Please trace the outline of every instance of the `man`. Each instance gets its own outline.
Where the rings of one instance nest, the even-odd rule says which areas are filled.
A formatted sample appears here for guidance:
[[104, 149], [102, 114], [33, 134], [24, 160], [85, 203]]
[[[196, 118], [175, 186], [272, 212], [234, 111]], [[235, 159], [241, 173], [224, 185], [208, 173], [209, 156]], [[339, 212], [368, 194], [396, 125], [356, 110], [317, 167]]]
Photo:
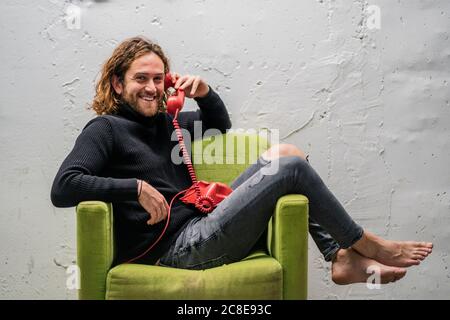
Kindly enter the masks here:
[[[85, 126], [74, 147], [59, 169], [52, 187], [51, 198], [54, 205], [61, 207], [76, 206], [80, 201], [97, 200], [113, 203], [118, 252], [115, 264], [130, 261], [193, 269], [203, 269], [241, 260], [253, 249], [264, 232], [278, 197], [290, 193], [303, 193], [310, 200], [310, 233], [327, 261], [333, 261], [332, 278], [336, 283], [343, 284], [367, 281], [366, 269], [370, 265], [380, 266], [382, 283], [395, 281], [403, 277], [408, 266], [419, 264], [432, 250], [432, 243], [399, 242], [384, 240], [364, 230], [354, 222], [306, 160], [304, 152], [292, 145], [275, 145], [264, 153], [257, 161], [232, 183], [233, 192], [208, 215], [202, 214], [177, 199], [172, 205], [170, 223], [165, 231], [165, 222], [169, 208], [168, 203], [178, 192], [189, 187], [191, 182], [187, 168], [183, 163], [177, 165], [171, 161], [171, 153], [177, 142], [171, 139], [173, 130], [172, 117], [164, 111], [165, 92], [164, 85], [165, 75], [170, 72], [168, 59], [158, 45], [142, 37], [135, 37], [121, 43], [103, 67], [92, 106], [98, 115]], [[193, 135], [194, 121], [201, 121], [203, 131], [214, 128], [224, 132], [232, 126], [224, 104], [217, 94], [201, 77], [172, 73], [174, 88], [184, 89], [187, 97], [195, 99], [200, 109], [194, 112], [180, 112], [179, 124]], [[266, 176], [262, 170], [273, 161], [279, 161], [278, 173]]]

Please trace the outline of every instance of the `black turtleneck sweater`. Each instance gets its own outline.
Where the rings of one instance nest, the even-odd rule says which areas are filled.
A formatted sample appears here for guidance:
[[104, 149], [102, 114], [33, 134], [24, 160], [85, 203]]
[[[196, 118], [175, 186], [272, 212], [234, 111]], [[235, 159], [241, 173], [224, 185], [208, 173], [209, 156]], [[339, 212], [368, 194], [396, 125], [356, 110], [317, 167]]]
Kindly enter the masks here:
[[[117, 114], [99, 116], [88, 122], [77, 139], [73, 149], [62, 164], [54, 180], [51, 192], [52, 203], [58, 207], [67, 207], [76, 206], [80, 201], [96, 200], [113, 203], [114, 226], [117, 254], [114, 264], [124, 262], [141, 254], [153, 243], [161, 233], [166, 222], [162, 221], [152, 226], [146, 225], [149, 215], [137, 201], [137, 179], [145, 180], [162, 194], [168, 203], [176, 193], [187, 188], [192, 184], [186, 165], [182, 163], [177, 165], [171, 161], [171, 153], [178, 143], [171, 138], [174, 128], [172, 124], [172, 116], [166, 113], [159, 113], [152, 117], [145, 117], [126, 104], [121, 104]], [[180, 126], [190, 132], [192, 139], [200, 137], [194, 137], [194, 121], [202, 121], [202, 134], [206, 129], [217, 128], [223, 133], [232, 126], [224, 104], [218, 95], [210, 88], [207, 97], [195, 99], [200, 109], [194, 112], [180, 112], [178, 119]], [[172, 206], [169, 225], [163, 237], [153, 249], [138, 262], [152, 264], [165, 253], [189, 220], [199, 214], [196, 209], [183, 203], [179, 200], [175, 200]]]

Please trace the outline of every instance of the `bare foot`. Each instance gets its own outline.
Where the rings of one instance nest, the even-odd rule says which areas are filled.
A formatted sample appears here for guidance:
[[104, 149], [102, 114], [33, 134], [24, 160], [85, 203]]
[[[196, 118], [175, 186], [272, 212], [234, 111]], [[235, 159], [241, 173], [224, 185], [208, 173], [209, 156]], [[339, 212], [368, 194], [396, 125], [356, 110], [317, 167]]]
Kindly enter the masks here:
[[414, 265], [419, 265], [422, 260], [423, 260], [432, 252], [433, 244], [428, 242], [400, 241], [394, 241], [386, 240], [371, 233], [366, 231], [364, 231], [363, 237], [351, 247], [364, 256], [373, 259], [385, 265], [397, 267], [408, 267]]
[[382, 284], [394, 282], [404, 277], [406, 273], [406, 269], [403, 268], [391, 267], [381, 264], [376, 261], [363, 256], [351, 248], [349, 249], [340, 249], [337, 254], [335, 259], [332, 264], [332, 279], [334, 283], [341, 285], [345, 285], [353, 283], [365, 283], [371, 275], [371, 272], [367, 273], [370, 266], [377, 266], [380, 271], [380, 281]]

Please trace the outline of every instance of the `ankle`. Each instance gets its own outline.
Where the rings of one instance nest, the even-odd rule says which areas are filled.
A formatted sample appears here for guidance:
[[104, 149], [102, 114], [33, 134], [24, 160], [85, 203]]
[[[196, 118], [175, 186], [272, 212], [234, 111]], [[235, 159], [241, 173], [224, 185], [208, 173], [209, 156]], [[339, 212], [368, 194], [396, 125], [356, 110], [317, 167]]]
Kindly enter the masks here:
[[379, 241], [380, 239], [374, 235], [369, 232], [365, 231], [364, 231], [362, 236], [360, 240], [359, 240], [354, 244], [353, 244], [352, 248], [359, 252], [361, 254], [369, 258], [373, 258], [377, 255], [378, 249], [380, 245]]
[[347, 255], [347, 251], [351, 249], [345, 249], [341, 248], [337, 250], [333, 257], [332, 262], [333, 263], [341, 260]]
[[337, 248], [337, 249], [334, 253], [333, 252], [329, 261], [332, 263], [334, 263], [335, 262], [340, 251], [345, 250], [341, 248]]
[[345, 264], [349, 261], [349, 257], [356, 252], [351, 248], [346, 249], [340, 248], [335, 254], [332, 261], [332, 268], [334, 265]]

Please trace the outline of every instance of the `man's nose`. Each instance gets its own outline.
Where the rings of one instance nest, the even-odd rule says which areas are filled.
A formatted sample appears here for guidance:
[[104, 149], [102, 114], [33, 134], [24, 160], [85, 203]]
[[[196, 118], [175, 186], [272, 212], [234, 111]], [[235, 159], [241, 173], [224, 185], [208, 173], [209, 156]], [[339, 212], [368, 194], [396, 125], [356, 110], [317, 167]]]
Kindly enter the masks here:
[[149, 92], [154, 93], [156, 92], [156, 88], [154, 83], [152, 79], [150, 79], [147, 83], [145, 87], [145, 91]]

